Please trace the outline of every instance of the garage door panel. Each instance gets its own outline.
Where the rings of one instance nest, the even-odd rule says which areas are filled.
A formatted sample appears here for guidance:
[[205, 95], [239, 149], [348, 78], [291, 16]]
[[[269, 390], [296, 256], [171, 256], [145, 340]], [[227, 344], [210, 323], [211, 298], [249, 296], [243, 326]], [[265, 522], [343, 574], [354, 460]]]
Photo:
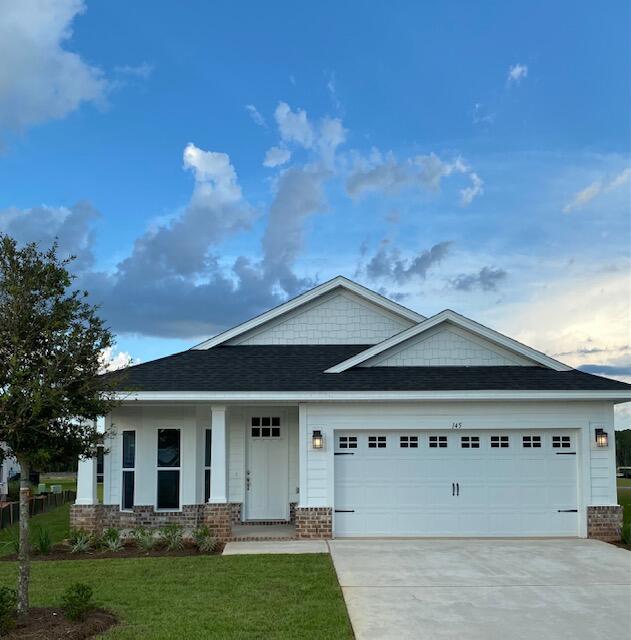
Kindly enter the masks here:
[[[335, 504], [334, 527], [336, 536], [534, 536], [577, 535], [578, 519], [576, 512], [565, 512], [577, 507], [577, 474], [574, 450], [559, 452], [552, 447], [552, 437], [534, 432], [465, 432], [467, 436], [475, 435], [477, 447], [461, 445], [475, 440], [450, 432], [390, 432], [386, 434], [386, 447], [368, 449], [368, 436], [383, 435], [372, 432], [353, 431], [343, 433], [357, 437], [358, 447], [349, 455], [335, 455]], [[491, 435], [508, 433], [509, 447], [491, 447]], [[429, 436], [445, 435], [447, 447], [429, 448]], [[413, 448], [400, 447], [401, 435], [415, 435], [417, 446]], [[524, 441], [533, 442], [539, 438], [540, 448], [524, 447]]]

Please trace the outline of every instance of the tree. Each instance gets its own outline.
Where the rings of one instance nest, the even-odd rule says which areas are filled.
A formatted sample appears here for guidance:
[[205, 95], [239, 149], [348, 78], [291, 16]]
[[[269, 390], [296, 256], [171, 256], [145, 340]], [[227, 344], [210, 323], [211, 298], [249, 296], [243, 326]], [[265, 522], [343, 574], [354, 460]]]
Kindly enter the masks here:
[[117, 403], [113, 393], [98, 379], [99, 355], [113, 345], [113, 336], [97, 314], [97, 308], [89, 303], [87, 291], [71, 290], [73, 278], [67, 267], [75, 258], [59, 259], [56, 245], [42, 253], [34, 242], [20, 249], [14, 239], [0, 233], [0, 442], [5, 442], [6, 454], [15, 456], [21, 467], [19, 540], [18, 614], [24, 618], [29, 608], [28, 593], [30, 567], [29, 532], [29, 474], [32, 469], [71, 458], [92, 456], [101, 437], [96, 428], [96, 417], [109, 413]]

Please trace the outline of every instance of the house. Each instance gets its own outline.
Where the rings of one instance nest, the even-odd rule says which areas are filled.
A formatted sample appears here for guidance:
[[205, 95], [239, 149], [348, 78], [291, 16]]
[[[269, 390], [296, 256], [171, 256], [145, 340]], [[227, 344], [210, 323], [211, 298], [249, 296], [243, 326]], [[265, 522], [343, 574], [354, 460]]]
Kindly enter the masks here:
[[294, 523], [297, 538], [413, 536], [572, 536], [617, 539], [623, 510], [617, 505], [613, 405], [631, 400], [631, 385], [580, 372], [540, 352], [448, 309], [427, 318], [343, 277], [337, 277], [289, 301], [183, 352], [108, 375], [124, 401], [105, 421], [110, 434], [104, 459], [104, 504], [96, 503], [96, 466], [93, 460], [80, 461], [77, 503], [72, 508], [72, 525], [85, 528], [147, 526], [176, 522], [188, 527], [207, 523], [222, 540], [230, 538], [237, 523]]

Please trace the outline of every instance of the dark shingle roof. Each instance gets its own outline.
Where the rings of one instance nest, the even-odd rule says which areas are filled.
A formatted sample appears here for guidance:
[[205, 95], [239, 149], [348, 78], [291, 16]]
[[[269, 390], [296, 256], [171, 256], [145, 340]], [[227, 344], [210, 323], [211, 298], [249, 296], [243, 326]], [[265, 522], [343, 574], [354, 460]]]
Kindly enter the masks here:
[[102, 378], [115, 382], [118, 389], [128, 391], [411, 391], [480, 390], [630, 390], [631, 385], [574, 370], [558, 371], [537, 366], [451, 366], [417, 367], [356, 367], [339, 374], [325, 374], [325, 370], [365, 349], [370, 345], [259, 345], [255, 346], [219, 346], [206, 350], [191, 350], [153, 361], [131, 367], [122, 373], [107, 374]]

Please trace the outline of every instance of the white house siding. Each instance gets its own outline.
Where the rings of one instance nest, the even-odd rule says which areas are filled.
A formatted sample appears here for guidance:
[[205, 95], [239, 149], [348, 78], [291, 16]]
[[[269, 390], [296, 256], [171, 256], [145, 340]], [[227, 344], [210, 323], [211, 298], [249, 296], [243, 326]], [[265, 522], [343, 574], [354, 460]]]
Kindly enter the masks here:
[[534, 362], [453, 325], [443, 324], [427, 331], [367, 361], [359, 366], [513, 366], [517, 365], [532, 366]]
[[[332, 507], [334, 503], [334, 435], [336, 430], [370, 429], [381, 430], [450, 430], [453, 422], [462, 424], [459, 434], [470, 430], [538, 430], [575, 429], [577, 434], [579, 513], [584, 513], [581, 522], [585, 522], [585, 508], [590, 505], [613, 505], [617, 503], [615, 485], [615, 450], [613, 428], [613, 410], [610, 403], [594, 402], [498, 402], [407, 403], [303, 404], [304, 428], [303, 455], [307, 466], [302, 476], [300, 507]], [[593, 430], [595, 425], [603, 426], [610, 434], [610, 445], [607, 450], [597, 449], [593, 441]], [[310, 435], [314, 429], [320, 429], [325, 437], [326, 445], [323, 450], [313, 450], [310, 445]], [[592, 470], [597, 470], [596, 476], [592, 476]], [[587, 535], [584, 529], [580, 535]]]
[[290, 344], [376, 344], [411, 326], [412, 322], [365, 300], [349, 292], [334, 292], [298, 308], [269, 323], [235, 338], [225, 343], [231, 345]]

